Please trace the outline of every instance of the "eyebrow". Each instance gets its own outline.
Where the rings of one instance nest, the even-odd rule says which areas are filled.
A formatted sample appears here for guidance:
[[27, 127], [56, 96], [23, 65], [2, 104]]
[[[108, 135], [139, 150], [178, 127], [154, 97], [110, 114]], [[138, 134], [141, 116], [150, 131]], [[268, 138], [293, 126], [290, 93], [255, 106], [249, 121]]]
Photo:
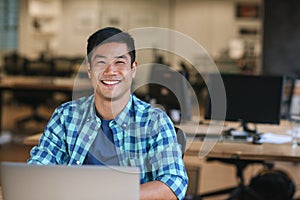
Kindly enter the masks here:
[[128, 59], [128, 55], [127, 57], [124, 53], [124, 55], [116, 56], [115, 58]]
[[105, 56], [101, 55], [97, 55], [99, 54], [95, 55], [93, 59], [102, 58], [107, 58]]
[[[128, 55], [127, 57], [124, 53], [124, 55], [116, 56], [113, 58], [118, 59], [119, 58], [124, 59], [128, 59]], [[96, 56], [92, 59], [94, 60], [98, 58], [108, 58], [106, 56], [100, 55], [94, 55]]]

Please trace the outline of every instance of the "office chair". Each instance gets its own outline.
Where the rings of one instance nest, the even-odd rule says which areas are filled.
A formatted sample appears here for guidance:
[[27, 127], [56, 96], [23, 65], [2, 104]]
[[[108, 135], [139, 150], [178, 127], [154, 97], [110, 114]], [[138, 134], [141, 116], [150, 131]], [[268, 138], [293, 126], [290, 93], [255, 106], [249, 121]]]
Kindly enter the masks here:
[[27, 59], [23, 57], [16, 52], [12, 52], [12, 53], [7, 54], [3, 56], [3, 65], [4, 73], [8, 75], [19, 75], [24, 74], [26, 65], [27, 63]]
[[249, 186], [249, 190], [252, 196], [245, 196], [244, 199], [239, 198], [241, 199], [239, 200], [261, 200], [265, 199], [280, 200], [292, 200], [296, 190], [296, 187], [294, 182], [291, 178], [288, 173], [284, 171], [279, 169], [263, 169], [259, 171], [257, 175], [251, 178]]
[[[20, 128], [24, 127], [25, 124], [30, 121], [33, 121], [41, 123], [46, 123], [48, 120], [48, 118], [43, 116], [39, 114], [38, 110], [41, 105], [46, 103], [51, 99], [53, 98], [53, 93], [48, 91], [44, 91], [33, 89], [27, 88], [29, 89], [23, 90], [17, 89], [13, 91], [13, 97], [16, 102], [22, 105], [28, 106], [32, 109], [32, 113], [26, 116], [16, 120], [16, 125]], [[53, 74], [53, 65], [52, 61], [48, 61], [39, 59], [40, 60], [27, 60], [25, 67], [24, 65], [24, 70], [23, 74], [19, 74], [25, 76], [31, 75], [29, 76], [52, 76]]]
[[53, 76], [66, 77], [71, 77], [75, 70], [73, 67], [73, 60], [69, 58], [65, 57], [57, 57], [53, 59], [54, 70], [53, 74], [55, 75]]
[[281, 114], [281, 118], [284, 119], [289, 120], [290, 116], [292, 101], [294, 94], [295, 87], [296, 77], [290, 76], [285, 76], [284, 78], [283, 95], [282, 99]]
[[54, 62], [55, 61], [51, 60], [38, 59], [36, 60], [28, 60], [27, 64], [25, 67], [25, 75], [38, 76], [53, 76], [55, 75]]
[[[184, 199], [187, 200], [198, 200], [197, 197], [197, 193], [199, 185], [200, 166], [186, 166], [186, 171], [189, 178], [189, 184], [188, 186], [186, 195]], [[177, 127], [174, 127], [177, 134], [177, 140], [178, 142], [181, 146], [182, 154], [182, 158], [184, 157], [184, 153], [186, 148], [186, 133], [181, 129]]]
[[52, 93], [48, 91], [32, 91], [30, 90], [26, 91], [18, 90], [14, 90], [13, 95], [14, 99], [19, 103], [26, 106], [29, 106], [31, 110], [31, 113], [25, 116], [16, 119], [16, 123], [17, 127], [22, 128], [27, 123], [31, 121], [37, 122], [40, 123], [45, 123], [48, 121], [48, 117], [42, 116], [39, 112], [38, 110], [41, 105], [45, 103], [50, 99], [48, 98], [52, 98]]
[[184, 157], [185, 147], [186, 149], [186, 133], [181, 129], [177, 127], [174, 127], [176, 132], [177, 140], [178, 142], [181, 146], [182, 153], [182, 157]]
[[273, 163], [266, 163], [265, 161], [259, 160], [241, 160], [238, 158], [207, 158], [207, 161], [218, 161], [226, 164], [230, 164], [235, 166], [236, 170], [236, 177], [238, 178], [239, 182], [237, 186], [223, 189], [211, 192], [205, 193], [199, 195], [198, 198], [199, 199], [206, 197], [216, 196], [226, 194], [230, 194], [230, 197], [226, 200], [235, 200], [243, 195], [247, 195], [249, 196], [253, 195], [251, 191], [245, 184], [244, 180], [244, 176], [243, 172], [246, 167], [251, 164], [261, 164], [266, 167], [264, 168], [271, 169], [272, 169], [274, 165]]

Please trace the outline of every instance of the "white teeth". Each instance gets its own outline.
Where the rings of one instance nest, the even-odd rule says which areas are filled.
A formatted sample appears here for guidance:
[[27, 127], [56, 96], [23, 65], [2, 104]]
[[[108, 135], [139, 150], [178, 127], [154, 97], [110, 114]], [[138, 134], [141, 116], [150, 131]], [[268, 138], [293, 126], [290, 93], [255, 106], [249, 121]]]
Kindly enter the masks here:
[[119, 83], [119, 81], [101, 81], [105, 84], [111, 85]]

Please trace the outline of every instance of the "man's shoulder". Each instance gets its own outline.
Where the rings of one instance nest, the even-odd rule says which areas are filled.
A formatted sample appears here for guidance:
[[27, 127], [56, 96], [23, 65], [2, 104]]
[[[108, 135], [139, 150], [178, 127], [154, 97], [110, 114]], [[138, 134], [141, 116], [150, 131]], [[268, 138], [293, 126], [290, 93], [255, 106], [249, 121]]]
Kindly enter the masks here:
[[156, 107], [152, 105], [151, 104], [144, 101], [133, 95], [134, 108], [136, 112], [141, 113], [143, 113], [143, 115], [147, 114], [148, 116], [153, 115], [164, 115], [166, 114], [163, 110], [158, 107]]
[[86, 110], [88, 105], [89, 106], [92, 103], [93, 99], [93, 95], [89, 96], [82, 97], [71, 101], [66, 102], [61, 105], [60, 105], [58, 109], [63, 110], [67, 110], [72, 109], [73, 111], [78, 110]]

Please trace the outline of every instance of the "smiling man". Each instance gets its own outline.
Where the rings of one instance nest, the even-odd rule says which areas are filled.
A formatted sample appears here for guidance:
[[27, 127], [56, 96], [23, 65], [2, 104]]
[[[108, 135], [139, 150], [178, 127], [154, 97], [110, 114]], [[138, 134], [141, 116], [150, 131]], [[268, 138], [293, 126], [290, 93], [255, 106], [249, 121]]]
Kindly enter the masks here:
[[131, 93], [131, 87], [132, 81], [136, 74], [137, 64], [135, 60], [135, 47], [133, 38], [127, 33], [115, 28], [104, 28], [91, 35], [88, 40], [87, 51], [87, 72], [94, 89], [93, 95], [64, 103], [56, 109], [46, 127], [38, 145], [31, 150], [28, 164], [36, 164], [91, 165], [132, 166], [140, 168], [140, 199], [183, 199], [187, 188], [188, 180], [182, 156], [181, 149], [177, 141], [173, 124], [166, 114], [160, 109], [151, 107], [151, 105], [140, 100]]

